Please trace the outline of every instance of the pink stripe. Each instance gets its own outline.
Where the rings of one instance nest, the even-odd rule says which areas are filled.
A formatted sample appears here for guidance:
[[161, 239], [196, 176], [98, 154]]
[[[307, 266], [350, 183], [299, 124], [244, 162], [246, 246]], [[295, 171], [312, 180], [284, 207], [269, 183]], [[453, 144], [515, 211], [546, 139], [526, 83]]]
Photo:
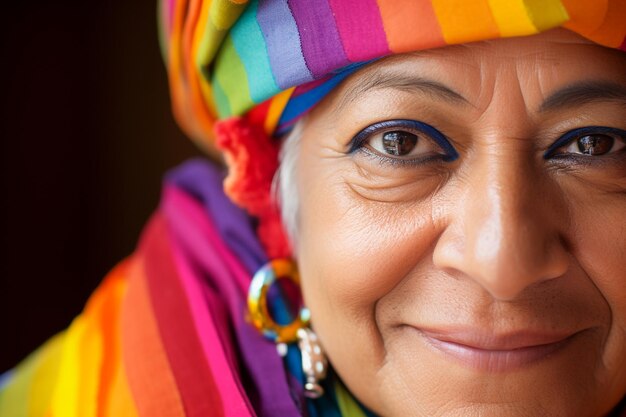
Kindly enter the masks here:
[[[174, 186], [165, 186], [164, 195], [168, 197], [163, 204], [165, 212], [172, 214], [167, 220], [184, 231], [185, 240], [192, 243], [186, 244], [184, 250], [195, 255], [196, 258], [204, 262], [203, 266], [208, 270], [214, 270], [217, 264], [206, 257], [207, 252], [216, 252], [221, 262], [225, 263], [226, 276], [233, 275], [234, 281], [228, 281], [236, 284], [237, 290], [242, 294], [238, 297], [246, 297], [250, 280], [250, 276], [240, 264], [234, 260], [229, 250], [224, 246], [218, 232], [197, 203]], [[173, 214], [181, 208], [185, 208], [188, 217]], [[211, 236], [211, 245], [207, 241], [207, 235]]]
[[[217, 308], [224, 305], [213, 292], [205, 290], [200, 284], [192, 268], [184, 259], [190, 259], [183, 254], [189, 247], [204, 248], [204, 256], [198, 259], [208, 259], [218, 257], [223, 261], [233, 260], [214, 252], [226, 251], [215, 228], [202, 213], [202, 209], [192, 200], [183, 193], [173, 187], [166, 187], [164, 197], [164, 210], [175, 211], [180, 215], [169, 217], [168, 221], [175, 229], [178, 236], [184, 236], [182, 240], [186, 242], [184, 249], [177, 238], [172, 239], [171, 244], [178, 273], [189, 304], [194, 325], [206, 359], [210, 365], [212, 374], [219, 380], [217, 387], [223, 400], [224, 416], [250, 416], [254, 414], [239, 380], [233, 377], [238, 374], [235, 353], [228, 330], [224, 324], [228, 323], [228, 313], [226, 308]], [[240, 266], [232, 265], [231, 271], [236, 271], [233, 284], [223, 286], [228, 293], [227, 297], [241, 298], [240, 290], [234, 282], [242, 283], [246, 275]], [[229, 273], [227, 278], [234, 278]], [[215, 262], [211, 265], [215, 270]], [[207, 249], [207, 243], [212, 247]]]
[[390, 53], [386, 38], [380, 13], [378, 6], [375, 0], [330, 0], [329, 3], [332, 9], [343, 45], [348, 58], [352, 62], [362, 61]]

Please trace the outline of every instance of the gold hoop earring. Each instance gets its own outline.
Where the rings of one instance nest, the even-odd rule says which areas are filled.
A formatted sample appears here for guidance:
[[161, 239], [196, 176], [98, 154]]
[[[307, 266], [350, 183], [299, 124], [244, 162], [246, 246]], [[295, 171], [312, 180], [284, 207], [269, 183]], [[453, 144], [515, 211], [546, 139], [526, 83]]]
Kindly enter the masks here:
[[247, 302], [250, 320], [254, 326], [267, 338], [282, 346], [286, 343], [291, 343], [297, 340], [301, 355], [302, 369], [306, 379], [304, 387], [304, 393], [306, 397], [315, 399], [320, 397], [325, 393], [319, 382], [326, 377], [328, 366], [327, 360], [317, 336], [308, 326], [310, 319], [310, 311], [302, 305], [296, 317], [290, 324], [280, 325], [271, 317], [267, 302], [267, 296], [270, 288], [279, 278], [286, 278], [299, 287], [300, 281], [299, 274], [295, 263], [286, 259], [277, 259], [269, 262], [256, 272], [249, 288]]
[[298, 286], [300, 283], [299, 274], [295, 263], [286, 259], [277, 259], [269, 262], [256, 272], [249, 287], [247, 302], [251, 321], [254, 326], [267, 338], [277, 343], [290, 343], [294, 342], [298, 339], [297, 332], [299, 329], [307, 327], [310, 319], [310, 313], [307, 307], [301, 307], [294, 321], [285, 325], [281, 325], [272, 319], [268, 308], [267, 299], [267, 295], [270, 287], [280, 278], [288, 279]]

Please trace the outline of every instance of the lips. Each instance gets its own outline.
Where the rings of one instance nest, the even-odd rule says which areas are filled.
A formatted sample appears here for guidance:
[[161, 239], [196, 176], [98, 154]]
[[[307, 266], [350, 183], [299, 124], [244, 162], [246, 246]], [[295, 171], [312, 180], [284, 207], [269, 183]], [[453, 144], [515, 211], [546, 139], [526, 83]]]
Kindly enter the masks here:
[[480, 329], [461, 328], [457, 329], [434, 329], [416, 328], [421, 335], [431, 347], [462, 364], [478, 370], [490, 372], [498, 372], [511, 371], [546, 359], [564, 349], [580, 332], [570, 332], [560, 333], [550, 332], [520, 331], [503, 334], [496, 334]]

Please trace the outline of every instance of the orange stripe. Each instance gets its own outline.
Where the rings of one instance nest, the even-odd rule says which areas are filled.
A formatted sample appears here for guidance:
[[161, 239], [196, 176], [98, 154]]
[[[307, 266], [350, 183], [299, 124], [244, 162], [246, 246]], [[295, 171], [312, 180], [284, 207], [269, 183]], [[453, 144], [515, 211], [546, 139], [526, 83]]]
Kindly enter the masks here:
[[626, 0], [612, 0], [609, 3], [607, 12], [603, 23], [596, 33], [592, 34], [590, 39], [603, 45], [615, 48], [620, 47], [626, 35]]
[[561, 0], [571, 19], [563, 26], [584, 36], [588, 36], [597, 30], [602, 24], [608, 8], [608, 0], [590, 0], [586, 1], [578, 0]]
[[102, 330], [103, 344], [103, 351], [100, 381], [100, 388], [98, 394], [98, 403], [100, 407], [98, 411], [98, 416], [118, 415], [118, 413], [110, 414], [109, 405], [112, 401], [119, 403], [121, 398], [115, 398], [116, 395], [122, 395], [125, 400], [125, 406], [131, 414], [136, 412], [134, 402], [126, 400], [130, 394], [125, 395], [118, 386], [117, 392], [113, 393], [114, 384], [119, 384], [120, 375], [118, 375], [121, 366], [120, 315], [120, 306], [127, 289], [126, 277], [128, 273], [129, 261], [124, 261], [109, 273], [103, 284], [108, 295], [101, 305], [98, 319]]
[[99, 414], [100, 403], [98, 397], [100, 393], [103, 364], [107, 353], [104, 348], [106, 344], [102, 325], [103, 321], [115, 319], [115, 315], [111, 317], [103, 317], [103, 307], [111, 295], [115, 282], [113, 276], [109, 275], [99, 286], [89, 299], [83, 312], [80, 317], [83, 325], [77, 344], [77, 354], [78, 382], [77, 411], [76, 416], [94, 417]]
[[[172, 29], [169, 40], [168, 73], [168, 78], [172, 100], [172, 111], [176, 121], [190, 138], [199, 146], [215, 159], [219, 159], [219, 154], [212, 145], [212, 127], [207, 127], [206, 118], [211, 116], [203, 113], [197, 114], [193, 107], [189, 84], [188, 75], [185, 69], [183, 39], [188, 2], [187, 0], [177, 0], [172, 21]], [[199, 118], [205, 117], [204, 123], [199, 122]]]
[[179, 392], [162, 343], [149, 296], [142, 260], [137, 256], [133, 261], [129, 274], [129, 285], [127, 295], [122, 305], [122, 315], [121, 322], [123, 363], [126, 369], [128, 382], [140, 415], [159, 417], [184, 417], [185, 413]]
[[282, 91], [282, 92], [274, 96], [271, 100], [267, 114], [265, 119], [264, 126], [265, 131], [268, 136], [272, 136], [275, 130], [281, 115], [287, 104], [295, 88], [295, 87]]
[[[199, 75], [195, 64], [194, 49], [194, 36], [205, 1], [201, 0], [191, 0], [188, 11], [188, 15], [185, 21], [185, 26], [183, 32], [183, 53], [190, 97], [193, 114], [197, 116], [198, 127], [203, 134], [212, 135], [213, 120], [205, 104], [200, 85]], [[203, 26], [206, 22], [200, 22]]]
[[105, 407], [103, 415], [107, 416], [124, 417], [138, 417], [138, 414], [135, 403], [132, 397], [125, 374], [125, 369], [121, 361], [117, 362], [109, 392], [109, 399]]
[[187, 92], [186, 81], [184, 77], [181, 40], [182, 36], [181, 34], [185, 17], [186, 6], [187, 0], [180, 0], [176, 2], [174, 13], [172, 20], [172, 28], [169, 41], [170, 48], [169, 52], [167, 65], [168, 69], [168, 78], [172, 100], [172, 110], [176, 120], [186, 133], [193, 137], [195, 136], [195, 124], [187, 109]]
[[395, 53], [405, 52], [418, 49], [426, 49], [446, 45], [443, 36], [430, 0], [377, 0], [389, 48]]
[[[203, 7], [204, 0], [191, 0], [184, 25], [182, 42], [186, 76], [188, 81], [188, 92], [190, 97], [191, 111], [195, 118], [197, 135], [204, 138], [211, 138], [214, 119], [206, 105], [200, 85], [199, 75], [195, 64], [194, 49], [194, 36]], [[206, 22], [201, 22], [202, 26]]]
[[500, 33], [494, 18], [492, 14], [487, 0], [476, 0], [472, 1], [464, 0], [432, 0], [433, 6], [447, 44], [456, 44], [500, 37]]

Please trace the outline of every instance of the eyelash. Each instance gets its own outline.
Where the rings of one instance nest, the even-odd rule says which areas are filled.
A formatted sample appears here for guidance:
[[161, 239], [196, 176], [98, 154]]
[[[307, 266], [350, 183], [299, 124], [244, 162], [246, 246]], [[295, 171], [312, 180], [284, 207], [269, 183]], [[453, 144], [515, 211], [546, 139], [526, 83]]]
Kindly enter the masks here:
[[575, 157], [580, 155], [574, 154], [565, 154], [561, 155], [555, 154], [557, 150], [570, 144], [574, 141], [585, 136], [592, 135], [607, 135], [619, 138], [626, 143], [626, 131], [621, 129], [599, 126], [589, 126], [587, 127], [578, 128], [568, 132], [563, 135], [547, 149], [544, 155], [544, 159], [549, 159], [555, 157]]
[[[445, 135], [435, 128], [425, 123], [413, 120], [405, 119], [398, 119], [378, 122], [371, 125], [362, 130], [354, 136], [348, 145], [349, 151], [346, 153], [351, 154], [357, 151], [362, 151], [384, 163], [390, 163], [394, 165], [413, 165], [430, 161], [435, 159], [442, 160], [449, 162], [456, 160], [459, 156], [456, 150]], [[371, 137], [375, 134], [399, 128], [401, 128], [423, 134], [430, 140], [440, 147], [444, 155], [410, 159], [396, 158], [385, 156], [369, 149], [364, 146]]]

